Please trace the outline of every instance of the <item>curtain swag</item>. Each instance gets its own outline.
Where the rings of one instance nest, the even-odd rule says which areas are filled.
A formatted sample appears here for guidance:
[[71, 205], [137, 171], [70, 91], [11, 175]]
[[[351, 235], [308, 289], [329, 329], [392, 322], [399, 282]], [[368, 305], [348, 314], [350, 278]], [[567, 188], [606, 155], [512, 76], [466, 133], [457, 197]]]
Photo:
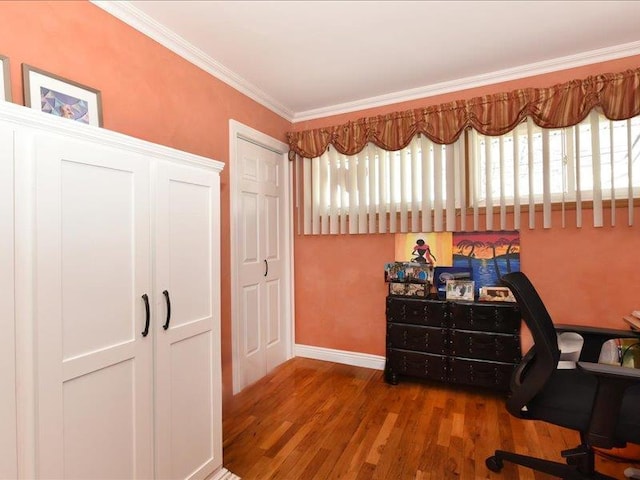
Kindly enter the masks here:
[[432, 106], [360, 119], [341, 125], [297, 132], [289, 132], [287, 136], [290, 149], [289, 158], [294, 159], [296, 155], [308, 158], [320, 157], [331, 144], [339, 152], [345, 155], [356, 155], [370, 142], [385, 150], [394, 151], [405, 148], [416, 134], [423, 134], [437, 144], [453, 144], [466, 128], [473, 128], [485, 135], [496, 136], [508, 133], [529, 116], [541, 128], [561, 128], [578, 124], [595, 108], [599, 108], [606, 117], [612, 120], [624, 120], [640, 114], [640, 68], [617, 73], [607, 73], [571, 81], [546, 88], [531, 88], [461, 100]]

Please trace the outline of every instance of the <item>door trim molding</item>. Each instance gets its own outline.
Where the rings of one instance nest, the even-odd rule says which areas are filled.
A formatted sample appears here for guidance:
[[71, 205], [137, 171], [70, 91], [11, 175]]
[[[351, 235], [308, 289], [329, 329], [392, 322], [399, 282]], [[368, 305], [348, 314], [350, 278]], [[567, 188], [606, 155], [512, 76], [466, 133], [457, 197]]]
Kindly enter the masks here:
[[285, 243], [283, 255], [285, 278], [285, 287], [287, 298], [285, 302], [286, 309], [284, 313], [289, 320], [285, 334], [287, 351], [287, 359], [293, 358], [295, 331], [294, 311], [293, 253], [292, 204], [291, 200], [292, 184], [292, 171], [288, 159], [288, 145], [278, 140], [235, 120], [229, 119], [229, 160], [230, 196], [230, 230], [231, 241], [230, 245], [231, 299], [231, 328], [233, 396], [240, 391], [241, 376], [239, 338], [239, 315], [238, 266], [239, 253], [237, 249], [238, 235], [236, 220], [239, 206], [239, 200], [238, 196], [240, 181], [238, 177], [237, 140], [242, 139], [270, 150], [280, 155], [282, 159], [282, 166], [284, 170], [284, 178], [287, 184], [284, 190], [284, 210], [289, 214], [285, 216]]

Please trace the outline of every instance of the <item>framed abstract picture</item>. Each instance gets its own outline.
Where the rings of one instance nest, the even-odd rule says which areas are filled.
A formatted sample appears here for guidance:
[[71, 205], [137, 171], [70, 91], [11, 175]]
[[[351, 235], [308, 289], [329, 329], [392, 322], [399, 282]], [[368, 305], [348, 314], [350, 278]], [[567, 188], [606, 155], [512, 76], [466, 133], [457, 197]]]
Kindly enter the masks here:
[[23, 63], [22, 67], [25, 102], [25, 106], [53, 115], [71, 119], [75, 121], [100, 127], [102, 126], [102, 116], [101, 95], [100, 91], [95, 89], [44, 71]]
[[9, 62], [8, 56], [0, 55], [0, 100], [11, 101], [12, 98], [11, 93]]

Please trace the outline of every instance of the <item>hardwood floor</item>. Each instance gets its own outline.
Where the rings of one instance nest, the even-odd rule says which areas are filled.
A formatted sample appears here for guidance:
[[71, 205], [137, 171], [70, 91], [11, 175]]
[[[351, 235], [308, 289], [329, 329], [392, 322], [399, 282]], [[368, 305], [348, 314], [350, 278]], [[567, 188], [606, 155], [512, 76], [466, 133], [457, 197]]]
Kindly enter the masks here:
[[[389, 479], [444, 480], [448, 479], [545, 480], [551, 477], [505, 463], [501, 474], [490, 472], [485, 465], [485, 459], [497, 448], [562, 461], [559, 451], [579, 444], [578, 434], [541, 422], [523, 421], [510, 416], [504, 407], [504, 396], [483, 390], [455, 387], [434, 382], [402, 381], [396, 386], [385, 384], [380, 371], [295, 357], [278, 368], [271, 374], [234, 397], [223, 412], [224, 466], [243, 479], [320, 480], [331, 479], [362, 480]], [[623, 470], [630, 464], [612, 462], [597, 456], [596, 461], [599, 471], [624, 480]]]

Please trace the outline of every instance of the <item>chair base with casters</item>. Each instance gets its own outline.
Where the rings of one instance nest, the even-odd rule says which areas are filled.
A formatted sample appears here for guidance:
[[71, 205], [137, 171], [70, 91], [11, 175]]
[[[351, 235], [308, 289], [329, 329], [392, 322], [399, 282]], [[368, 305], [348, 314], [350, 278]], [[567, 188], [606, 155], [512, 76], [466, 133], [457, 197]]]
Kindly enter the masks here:
[[[598, 363], [602, 347], [609, 339], [630, 338], [640, 345], [640, 338], [637, 332], [588, 326], [554, 324], [539, 295], [524, 273], [512, 272], [502, 276], [502, 283], [511, 290], [519, 305], [521, 314], [533, 337], [533, 346], [524, 356], [512, 375], [509, 395], [506, 400], [506, 408], [511, 415], [518, 418], [545, 422], [580, 433], [580, 446], [560, 452], [566, 463], [552, 461], [500, 450], [485, 460], [489, 471], [500, 472], [506, 461], [566, 480], [580, 480], [617, 479], [595, 471], [594, 447], [608, 449], [625, 447], [627, 443], [640, 444], [640, 369], [625, 368], [618, 364]], [[578, 334], [583, 340], [582, 348], [574, 353], [579, 356], [572, 359], [573, 368], [559, 369], [561, 354], [558, 344], [558, 336], [567, 332]]]
[[586, 445], [581, 445], [575, 448], [566, 450], [561, 452], [562, 457], [566, 459], [566, 463], [562, 463], [514, 453], [500, 450], [496, 450], [494, 455], [487, 458], [485, 462], [488, 469], [494, 472], [500, 472], [504, 465], [504, 461], [530, 468], [534, 470], [556, 476], [564, 480], [616, 480], [616, 478], [595, 472], [594, 450]]

